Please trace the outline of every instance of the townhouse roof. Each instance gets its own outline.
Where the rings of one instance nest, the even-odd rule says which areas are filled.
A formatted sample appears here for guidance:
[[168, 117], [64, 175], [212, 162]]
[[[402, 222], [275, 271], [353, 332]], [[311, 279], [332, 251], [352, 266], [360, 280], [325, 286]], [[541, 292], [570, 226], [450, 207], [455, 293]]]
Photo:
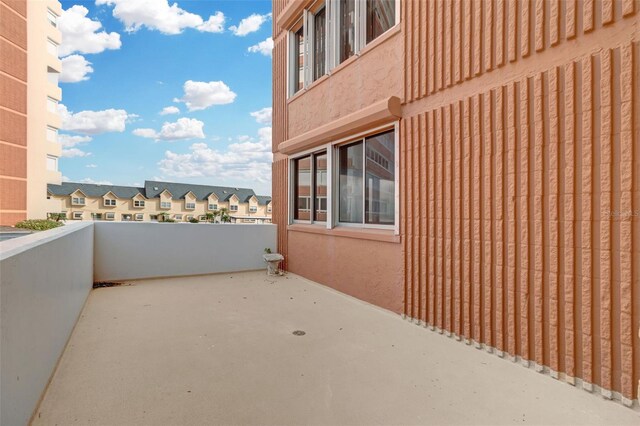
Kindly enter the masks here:
[[258, 196], [252, 189], [179, 183], [156, 181], [145, 181], [144, 188], [137, 187], [93, 184], [72, 182], [64, 182], [60, 185], [52, 184], [48, 184], [48, 191], [52, 194], [58, 196], [68, 196], [79, 190], [89, 197], [102, 197], [111, 191], [116, 197], [125, 199], [132, 198], [138, 194], [142, 195], [149, 199], [155, 198], [159, 198], [161, 193], [166, 190], [170, 192], [173, 200], [177, 200], [184, 199], [186, 195], [190, 192], [195, 196], [197, 200], [207, 200], [212, 193], [221, 201], [226, 202], [235, 194], [241, 203], [247, 203], [251, 197], [255, 196], [261, 206], [268, 204], [271, 200], [271, 196]]
[[68, 196], [79, 190], [87, 196], [90, 197], [102, 197], [111, 191], [117, 198], [132, 198], [138, 194], [145, 195], [144, 188], [125, 186], [105, 185], [81, 183], [69, 182], [64, 182], [60, 185], [52, 184], [48, 184], [47, 188], [51, 194], [59, 196]]

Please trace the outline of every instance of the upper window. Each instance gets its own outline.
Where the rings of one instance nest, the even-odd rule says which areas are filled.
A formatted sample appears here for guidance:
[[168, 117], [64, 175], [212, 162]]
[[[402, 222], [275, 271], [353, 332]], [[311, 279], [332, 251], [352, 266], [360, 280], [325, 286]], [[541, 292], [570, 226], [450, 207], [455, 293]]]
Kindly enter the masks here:
[[238, 205], [230, 205], [230, 206], [229, 210], [232, 211], [238, 211]]
[[188, 209], [192, 209], [192, 210], [196, 208], [196, 203], [190, 202], [186, 202], [185, 204], [185, 208]]
[[249, 208], [249, 212], [252, 213], [256, 213], [257, 211], [257, 206], [250, 206]]
[[366, 41], [368, 43], [378, 37], [395, 25], [396, 21], [396, 9], [395, 0], [367, 0], [366, 9]]
[[47, 141], [53, 142], [57, 142], [58, 138], [58, 129], [57, 129], [53, 127], [47, 126], [46, 133], [46, 137]]
[[161, 208], [166, 209], [171, 208], [171, 202], [167, 202], [163, 201], [159, 204], [161, 204]]
[[143, 200], [134, 200], [134, 207], [136, 207], [140, 208], [145, 206], [145, 201]]
[[116, 200], [114, 199], [104, 199], [104, 205], [107, 206], [116, 206]]
[[218, 209], [218, 205], [216, 204], [209, 204], [208, 207], [209, 210], [216, 210]]
[[302, 17], [291, 30], [289, 38], [289, 95], [293, 95], [324, 75], [331, 69], [357, 53], [367, 44], [383, 34], [397, 23], [398, 15], [397, 10], [398, 0], [326, 0], [325, 2], [304, 11]]
[[75, 205], [85, 205], [85, 198], [83, 197], [72, 197], [72, 204]]
[[58, 44], [55, 42], [49, 39], [47, 41], [47, 50], [49, 53], [57, 58], [58, 56]]
[[58, 101], [50, 97], [47, 97], [47, 108], [49, 112], [53, 113], [57, 113]]

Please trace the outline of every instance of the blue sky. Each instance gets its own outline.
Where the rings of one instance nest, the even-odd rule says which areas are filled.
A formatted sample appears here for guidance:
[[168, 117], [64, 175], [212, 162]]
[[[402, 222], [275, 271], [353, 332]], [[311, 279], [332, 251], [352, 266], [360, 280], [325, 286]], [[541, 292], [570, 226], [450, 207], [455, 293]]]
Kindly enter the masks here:
[[58, 23], [63, 36], [59, 52], [63, 62], [61, 81], [63, 99], [59, 107], [63, 120], [59, 138], [63, 145], [63, 155], [59, 166], [65, 180], [130, 185], [140, 185], [147, 179], [220, 185], [251, 187], [261, 194], [271, 194], [271, 2], [238, 0], [182, 1], [170, 3], [165, 0], [96, 0], [92, 1], [62, 1], [64, 12]]

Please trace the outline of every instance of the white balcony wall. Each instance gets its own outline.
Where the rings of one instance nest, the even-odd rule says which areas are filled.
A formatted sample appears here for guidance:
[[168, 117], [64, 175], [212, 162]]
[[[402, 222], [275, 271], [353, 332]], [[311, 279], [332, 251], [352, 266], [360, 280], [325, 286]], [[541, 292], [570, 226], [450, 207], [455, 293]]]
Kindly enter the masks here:
[[252, 224], [202, 224], [95, 222], [95, 264], [94, 277], [95, 281], [111, 281], [163, 277], [169, 277], [266, 269], [262, 256], [265, 248], [276, 249], [276, 226], [269, 224], [260, 225]]
[[76, 223], [45, 232], [22, 237], [0, 243], [0, 372], [0, 425], [20, 425], [27, 424], [50, 378], [70, 336], [92, 286], [94, 232], [91, 223]]

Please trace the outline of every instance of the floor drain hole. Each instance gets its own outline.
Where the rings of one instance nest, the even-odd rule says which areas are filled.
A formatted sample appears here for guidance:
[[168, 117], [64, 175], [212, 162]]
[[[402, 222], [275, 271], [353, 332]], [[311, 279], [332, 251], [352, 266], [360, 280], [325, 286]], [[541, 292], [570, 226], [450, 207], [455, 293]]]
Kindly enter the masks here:
[[297, 330], [292, 333], [292, 334], [298, 336], [302, 336], [306, 334], [306, 332], [301, 330]]

